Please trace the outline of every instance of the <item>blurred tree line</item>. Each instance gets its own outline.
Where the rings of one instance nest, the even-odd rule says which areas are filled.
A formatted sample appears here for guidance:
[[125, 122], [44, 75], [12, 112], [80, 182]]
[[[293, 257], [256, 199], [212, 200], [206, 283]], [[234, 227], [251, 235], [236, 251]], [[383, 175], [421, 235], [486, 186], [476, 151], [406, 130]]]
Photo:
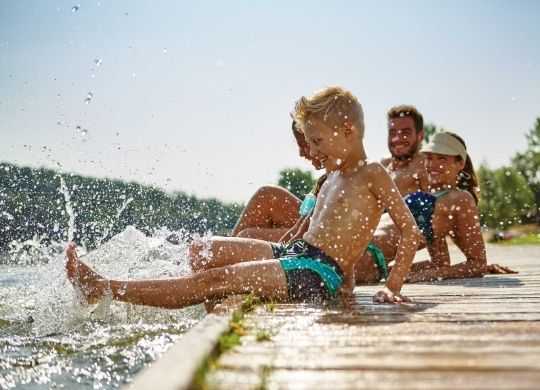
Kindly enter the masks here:
[[[10, 242], [37, 239], [45, 243], [52, 241], [67, 241], [70, 216], [66, 204], [66, 193], [75, 214], [74, 239], [80, 243], [83, 242], [91, 248], [124, 230], [126, 226], [131, 225], [148, 234], [164, 227], [172, 231], [181, 231], [203, 233], [209, 230], [217, 234], [225, 234], [233, 227], [244, 205], [223, 203], [215, 199], [199, 199], [181, 192], [169, 194], [154, 187], [108, 179], [99, 179], [70, 174], [60, 176], [57, 172], [47, 169], [33, 169], [0, 162], [0, 252], [7, 250]], [[62, 179], [65, 184], [65, 189], [62, 193]]]

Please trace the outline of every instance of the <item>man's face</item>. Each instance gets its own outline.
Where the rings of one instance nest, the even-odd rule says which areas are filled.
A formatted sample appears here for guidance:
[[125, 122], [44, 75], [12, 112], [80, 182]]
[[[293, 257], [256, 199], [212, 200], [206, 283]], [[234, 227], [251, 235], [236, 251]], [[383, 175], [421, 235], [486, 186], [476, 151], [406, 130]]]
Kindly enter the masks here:
[[406, 159], [414, 156], [418, 150], [423, 138], [423, 131], [416, 132], [414, 121], [412, 117], [400, 117], [389, 119], [388, 124], [388, 148], [393, 158], [400, 159]]
[[350, 133], [346, 136], [344, 128], [334, 128], [325, 122], [315, 117], [307, 121], [305, 128], [305, 136], [309, 146], [311, 156], [322, 164], [327, 170], [338, 170], [350, 152], [350, 138], [357, 137], [358, 134]]

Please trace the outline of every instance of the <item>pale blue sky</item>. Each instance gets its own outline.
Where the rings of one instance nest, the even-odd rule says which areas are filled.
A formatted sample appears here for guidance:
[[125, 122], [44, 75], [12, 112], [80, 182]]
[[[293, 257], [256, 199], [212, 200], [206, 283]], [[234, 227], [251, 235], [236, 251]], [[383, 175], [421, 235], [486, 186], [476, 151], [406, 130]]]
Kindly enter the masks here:
[[[290, 130], [289, 112], [296, 98], [324, 86], [339, 84], [352, 90], [363, 103], [367, 121], [366, 148], [371, 160], [386, 156], [386, 110], [394, 104], [413, 103], [422, 111], [427, 120], [456, 131], [466, 139], [474, 162], [486, 161], [495, 167], [506, 163], [515, 152], [525, 147], [524, 135], [540, 114], [540, 1], [376, 1], [190, 1], [4, 1], [0, 2], [0, 160], [34, 166], [62, 166], [64, 171], [126, 179], [226, 200], [244, 201], [262, 184], [276, 182], [279, 169], [294, 166], [310, 168], [298, 155]], [[88, 105], [84, 101], [90, 91], [94, 95]]]

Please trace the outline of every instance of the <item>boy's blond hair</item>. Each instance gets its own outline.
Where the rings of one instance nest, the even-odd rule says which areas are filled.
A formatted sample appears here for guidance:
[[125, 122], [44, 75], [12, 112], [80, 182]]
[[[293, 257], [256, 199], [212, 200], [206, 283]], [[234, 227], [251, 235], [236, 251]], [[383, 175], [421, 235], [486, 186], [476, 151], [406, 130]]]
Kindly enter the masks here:
[[302, 96], [297, 102], [293, 113], [292, 114], [300, 129], [304, 129], [306, 123], [312, 116], [322, 120], [337, 129], [345, 127], [354, 126], [359, 132], [362, 137], [364, 133], [364, 118], [362, 106], [354, 95], [349, 91], [337, 86], [324, 88], [308, 98]]

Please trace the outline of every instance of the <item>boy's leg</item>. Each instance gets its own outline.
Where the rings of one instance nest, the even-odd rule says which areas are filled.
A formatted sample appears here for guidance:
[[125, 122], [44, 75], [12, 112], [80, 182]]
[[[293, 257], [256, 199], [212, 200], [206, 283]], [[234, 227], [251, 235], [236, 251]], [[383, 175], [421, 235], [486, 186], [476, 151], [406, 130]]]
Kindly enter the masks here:
[[66, 266], [68, 277], [75, 286], [80, 288], [85, 296], [91, 301], [99, 298], [109, 291], [115, 300], [136, 304], [168, 308], [180, 308], [204, 302], [208, 299], [216, 299], [235, 294], [253, 293], [264, 299], [274, 299], [280, 301], [288, 300], [287, 278], [278, 260], [269, 260], [248, 262], [201, 272], [190, 276], [167, 279], [132, 281], [107, 280], [96, 273], [78, 259], [75, 246], [70, 244], [66, 252], [68, 259]]
[[253, 196], [248, 203], [232, 232], [232, 236], [237, 236], [244, 230], [250, 228], [257, 228], [266, 229], [292, 227], [299, 217], [298, 210], [301, 200], [285, 189], [277, 186], [263, 186]]
[[229, 237], [213, 237], [209, 243], [199, 242], [192, 243], [189, 249], [189, 258], [192, 269], [196, 272], [212, 268], [216, 268], [231, 265], [241, 262], [268, 259], [273, 259], [272, 245], [266, 241], [245, 238]]

